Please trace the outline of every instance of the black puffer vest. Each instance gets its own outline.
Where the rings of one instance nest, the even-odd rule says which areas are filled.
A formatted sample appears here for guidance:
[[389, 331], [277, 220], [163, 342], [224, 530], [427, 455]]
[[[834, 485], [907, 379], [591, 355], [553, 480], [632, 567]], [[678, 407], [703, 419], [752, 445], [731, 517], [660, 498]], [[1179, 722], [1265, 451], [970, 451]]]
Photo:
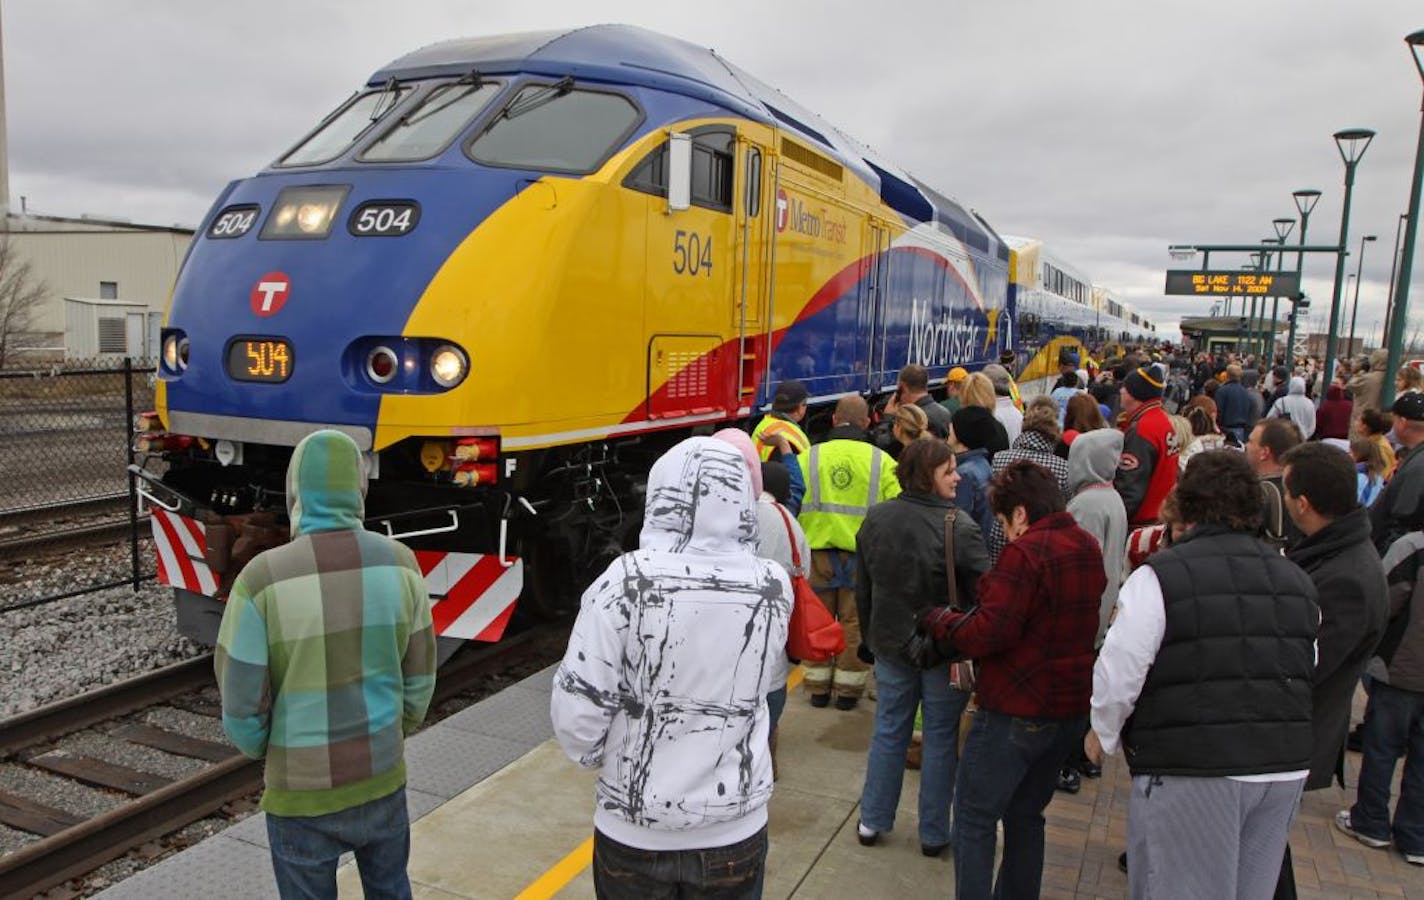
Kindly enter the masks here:
[[1298, 567], [1250, 534], [1209, 526], [1195, 529], [1176, 545], [1147, 560], [1162, 587], [1166, 617], [1165, 635], [1125, 733], [1126, 759], [1133, 774], [1216, 776], [1273, 773], [1309, 769], [1312, 751], [1311, 711], [1314, 646], [1319, 618], [1313, 581]]

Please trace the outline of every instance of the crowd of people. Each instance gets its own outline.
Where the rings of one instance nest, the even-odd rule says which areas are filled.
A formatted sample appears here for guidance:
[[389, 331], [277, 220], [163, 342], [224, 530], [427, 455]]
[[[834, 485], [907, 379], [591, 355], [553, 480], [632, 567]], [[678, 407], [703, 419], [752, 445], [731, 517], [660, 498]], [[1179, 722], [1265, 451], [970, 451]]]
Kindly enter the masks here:
[[[1380, 360], [1324, 384], [1276, 365], [1262, 380], [1253, 359], [1165, 354], [1131, 353], [1103, 367], [1067, 352], [1049, 392], [1022, 397], [1009, 359], [976, 373], [952, 369], [937, 400], [922, 366], [908, 365], [882, 409], [848, 394], [810, 439], [806, 386], [786, 381], [752, 433], [731, 429], [678, 442], [651, 469], [639, 549], [620, 556], [587, 590], [552, 692], [554, 734], [572, 760], [598, 771], [592, 875], [599, 897], [760, 897], [769, 842], [767, 806], [776, 782], [777, 724], [788, 698], [790, 621], [797, 602], [823, 605], [843, 629], [844, 652], [803, 663], [806, 702], [837, 716], [875, 698], [856, 835], [869, 848], [894, 827], [907, 766], [919, 768], [918, 839], [924, 856], [953, 855], [956, 897], [1038, 897], [1043, 873], [1046, 806], [1101, 773], [1104, 756], [1122, 752], [1131, 776], [1125, 867], [1133, 898], [1294, 896], [1288, 838], [1304, 792], [1343, 783], [1347, 745], [1361, 752], [1355, 803], [1334, 818], [1338, 831], [1424, 867], [1424, 613], [1424, 450], [1424, 398], [1417, 377], [1397, 374], [1398, 399], [1382, 411]], [[238, 577], [227, 604], [216, 657], [226, 731], [243, 752], [267, 759], [266, 809], [275, 871], [283, 895], [332, 896], [338, 855], [354, 849], [364, 888], [378, 896], [409, 896], [402, 737], [423, 718], [434, 681], [434, 639], [418, 567], [404, 546], [361, 529], [364, 472], [351, 439], [327, 430], [297, 447], [289, 476], [294, 542], [259, 555]], [[1351, 732], [1352, 704], [1362, 683], [1368, 697], [1362, 724]], [[1391, 815], [1391, 780], [1402, 757], [1403, 785]]]
[[[907, 766], [920, 768], [917, 832], [925, 856], [953, 855], [956, 897], [1038, 897], [1042, 877], [1046, 808], [1056, 791], [1075, 791], [1118, 751], [1132, 774], [1125, 867], [1133, 898], [1294, 896], [1288, 837], [1304, 792], [1343, 782], [1346, 745], [1358, 738], [1362, 769], [1355, 805], [1336, 816], [1336, 828], [1371, 847], [1395, 847], [1409, 863], [1424, 865], [1424, 615], [1411, 616], [1424, 546], [1424, 404], [1415, 378], [1400, 375], [1392, 408], [1381, 410], [1379, 360], [1322, 385], [1306, 366], [1261, 373], [1250, 358], [1131, 353], [1100, 369], [1065, 352], [1058, 382], [1045, 394], [1021, 397], [1008, 360], [975, 373], [952, 368], [937, 401], [922, 366], [907, 366], [882, 410], [853, 395], [839, 400], [822, 441], [807, 435], [807, 389], [795, 381], [779, 385], [771, 411], [750, 435], [735, 430], [681, 443], [654, 472], [648, 500], [668, 534], [619, 560], [587, 593], [552, 702], [556, 732], [573, 758], [600, 769], [594, 869], [601, 897], [671, 895], [676, 884], [708, 896], [759, 897], [767, 838], [765, 802], [773, 789], [776, 721], [787, 699], [784, 639], [793, 604], [792, 577], [804, 576], [847, 637], [843, 654], [805, 665], [804, 689], [811, 707], [854, 710], [872, 690], [875, 704], [856, 835], [868, 847], [893, 828]], [[1351, 705], [1362, 682], [1369, 695], [1363, 724], [1351, 733]], [[1390, 780], [1404, 757], [1404, 787], [1391, 817]], [[720, 547], [701, 536], [719, 520], [727, 527]], [[729, 619], [722, 636], [711, 634], [711, 615]]]

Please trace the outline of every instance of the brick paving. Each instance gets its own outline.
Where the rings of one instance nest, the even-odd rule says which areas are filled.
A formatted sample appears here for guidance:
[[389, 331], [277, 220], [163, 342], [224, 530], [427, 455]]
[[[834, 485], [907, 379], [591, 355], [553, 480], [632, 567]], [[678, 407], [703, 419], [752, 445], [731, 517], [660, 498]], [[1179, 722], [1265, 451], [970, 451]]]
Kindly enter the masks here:
[[[1337, 786], [1305, 794], [1301, 811], [1291, 831], [1291, 843], [1298, 895], [1305, 900], [1335, 900], [1363, 898], [1408, 898], [1424, 900], [1424, 867], [1409, 865], [1395, 849], [1370, 849], [1337, 830], [1332, 822], [1336, 812], [1353, 804], [1358, 776], [1360, 754], [1347, 752], [1346, 790]], [[1124, 898], [1127, 894], [1127, 877], [1117, 868], [1117, 858], [1126, 846], [1127, 812], [1130, 784], [1126, 766], [1120, 755], [1109, 758], [1101, 779], [1083, 779], [1083, 789], [1078, 795], [1056, 794], [1047, 811], [1046, 851], [1042, 898]], [[1362, 704], [1357, 701], [1355, 719], [1362, 717]], [[1397, 799], [1400, 772], [1397, 768], [1394, 791]]]

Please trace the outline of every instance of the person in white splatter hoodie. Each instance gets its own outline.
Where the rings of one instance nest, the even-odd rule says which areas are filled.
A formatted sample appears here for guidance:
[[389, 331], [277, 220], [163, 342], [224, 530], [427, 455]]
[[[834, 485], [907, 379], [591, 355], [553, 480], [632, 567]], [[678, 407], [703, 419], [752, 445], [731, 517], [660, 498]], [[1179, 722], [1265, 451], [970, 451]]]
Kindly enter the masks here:
[[698, 437], [680, 442], [652, 466], [639, 550], [621, 555], [585, 592], [566, 654], [555, 677], [550, 710], [555, 733], [566, 754], [580, 765], [601, 770], [596, 789], [594, 863], [595, 890], [600, 898], [640, 898], [691, 889], [706, 897], [760, 898], [767, 844], [767, 804], [773, 790], [766, 697], [786, 641], [793, 596], [784, 568], [757, 555], [758, 523], [750, 472], [737, 450], [723, 441]]

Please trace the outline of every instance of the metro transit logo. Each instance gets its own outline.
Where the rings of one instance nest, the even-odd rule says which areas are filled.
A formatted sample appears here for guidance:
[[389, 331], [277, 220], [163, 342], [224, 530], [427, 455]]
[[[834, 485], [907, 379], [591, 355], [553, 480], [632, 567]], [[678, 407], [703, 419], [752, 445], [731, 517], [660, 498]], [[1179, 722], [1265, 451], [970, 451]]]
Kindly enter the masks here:
[[269, 272], [260, 277], [250, 294], [250, 305], [253, 313], [260, 317], [268, 317], [276, 314], [284, 305], [290, 294], [292, 280], [283, 272]]
[[788, 223], [789, 217], [790, 204], [788, 196], [784, 189], [778, 189], [776, 197], [776, 229], [779, 233], [785, 231]]

